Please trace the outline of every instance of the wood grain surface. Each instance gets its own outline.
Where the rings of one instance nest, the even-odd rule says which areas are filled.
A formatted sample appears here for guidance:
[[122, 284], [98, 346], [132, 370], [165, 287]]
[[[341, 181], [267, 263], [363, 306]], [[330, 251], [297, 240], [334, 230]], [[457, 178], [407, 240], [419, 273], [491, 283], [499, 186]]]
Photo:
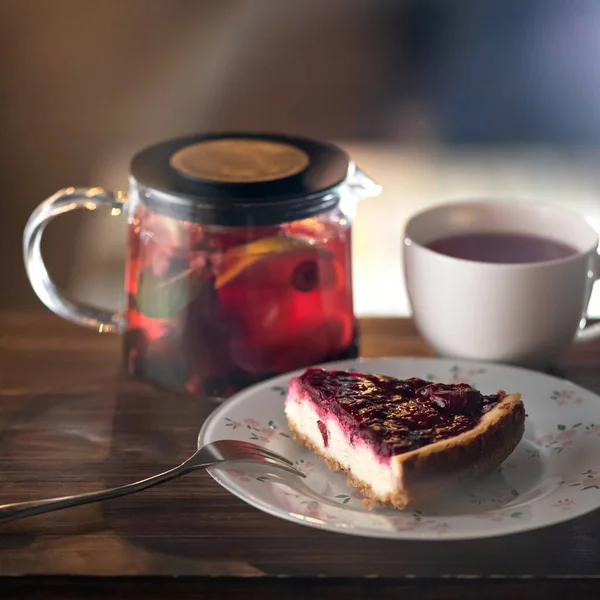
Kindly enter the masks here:
[[[307, 528], [266, 515], [230, 495], [202, 471], [132, 496], [29, 518], [0, 526], [0, 598], [103, 597], [157, 598], [228, 595], [233, 598], [365, 597], [377, 591], [382, 597], [459, 598], [522, 596], [552, 598], [571, 592], [581, 598], [600, 596], [600, 512], [539, 531], [488, 540], [457, 542], [408, 542], [351, 537]], [[199, 428], [214, 407], [193, 397], [166, 392], [120, 376], [120, 337], [85, 331], [45, 312], [0, 312], [0, 503], [82, 492], [129, 482], [155, 473], [180, 461], [193, 452]], [[408, 320], [370, 318], [361, 320], [361, 352], [362, 356], [433, 355]], [[600, 393], [600, 343], [574, 346], [552, 371]]]

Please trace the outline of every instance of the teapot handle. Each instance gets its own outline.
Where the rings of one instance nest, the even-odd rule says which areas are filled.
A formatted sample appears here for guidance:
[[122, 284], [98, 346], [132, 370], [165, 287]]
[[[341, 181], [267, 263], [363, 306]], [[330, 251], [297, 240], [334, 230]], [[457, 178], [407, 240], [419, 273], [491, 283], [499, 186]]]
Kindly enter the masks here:
[[120, 192], [113, 193], [100, 188], [74, 188], [70, 187], [57, 192], [39, 205], [30, 216], [26, 225], [23, 236], [23, 252], [26, 271], [30, 282], [36, 294], [45, 305], [56, 314], [74, 323], [95, 329], [101, 332], [119, 332], [123, 330], [124, 322], [122, 314], [77, 302], [64, 295], [57, 287], [48, 274], [41, 252], [41, 239], [47, 224], [56, 217], [76, 209], [94, 210], [99, 207], [109, 207], [113, 215], [122, 215], [127, 199], [125, 194]]

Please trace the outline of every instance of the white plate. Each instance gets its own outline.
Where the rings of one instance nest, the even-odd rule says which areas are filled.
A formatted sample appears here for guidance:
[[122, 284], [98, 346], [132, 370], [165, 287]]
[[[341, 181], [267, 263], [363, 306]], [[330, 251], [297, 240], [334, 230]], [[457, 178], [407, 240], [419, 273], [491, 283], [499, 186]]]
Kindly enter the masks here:
[[[498, 471], [429, 509], [400, 511], [379, 507], [372, 509], [363, 506], [360, 493], [347, 484], [343, 474], [330, 471], [313, 453], [291, 438], [284, 414], [283, 404], [288, 382], [294, 374], [287, 374], [256, 385], [237, 394], [213, 412], [200, 432], [199, 445], [225, 438], [251, 441], [273, 449], [291, 459], [306, 475], [304, 490], [290, 489], [275, 471], [268, 471], [263, 467], [211, 468], [211, 475], [226, 489], [253, 506], [272, 515], [312, 527], [362, 536], [404, 539], [469, 539], [496, 536], [544, 527], [582, 515], [600, 507], [600, 397], [565, 380], [514, 367], [442, 359], [392, 358], [348, 360], [327, 364], [328, 368], [385, 374], [403, 379], [415, 376], [442, 382], [467, 382], [487, 394], [501, 390], [521, 392], [528, 416], [524, 439]], [[295, 484], [301, 480], [292, 475]]]

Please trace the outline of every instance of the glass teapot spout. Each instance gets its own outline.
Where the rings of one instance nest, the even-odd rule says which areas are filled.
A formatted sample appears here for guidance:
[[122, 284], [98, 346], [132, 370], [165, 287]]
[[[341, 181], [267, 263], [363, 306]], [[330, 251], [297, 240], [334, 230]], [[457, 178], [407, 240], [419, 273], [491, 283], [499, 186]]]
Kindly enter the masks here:
[[343, 211], [352, 222], [354, 218], [358, 201], [364, 198], [371, 198], [380, 195], [382, 191], [382, 187], [365, 174], [364, 172], [357, 168], [352, 161], [349, 166], [347, 178], [342, 187], [341, 201], [340, 204]]
[[369, 177], [352, 162], [349, 165], [348, 175], [346, 183], [356, 196], [357, 200], [368, 197], [375, 197], [381, 194], [383, 188]]

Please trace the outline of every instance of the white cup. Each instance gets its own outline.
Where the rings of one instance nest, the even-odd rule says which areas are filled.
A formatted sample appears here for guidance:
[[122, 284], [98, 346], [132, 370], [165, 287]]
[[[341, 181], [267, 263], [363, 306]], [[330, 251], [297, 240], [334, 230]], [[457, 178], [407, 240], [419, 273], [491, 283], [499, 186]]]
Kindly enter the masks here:
[[[586, 312], [594, 283], [600, 276], [600, 258], [598, 252], [598, 234], [583, 217], [571, 211], [548, 204], [502, 201], [468, 201], [439, 205], [414, 215], [405, 228], [404, 267], [408, 294], [416, 327], [437, 353], [443, 356], [486, 361], [503, 362], [541, 368], [548, 366], [573, 342], [600, 337], [600, 323], [586, 327]], [[499, 232], [536, 235], [568, 244], [578, 252], [564, 259], [518, 264], [501, 264], [459, 259], [436, 252], [426, 247], [430, 242], [455, 235], [484, 232]]]

